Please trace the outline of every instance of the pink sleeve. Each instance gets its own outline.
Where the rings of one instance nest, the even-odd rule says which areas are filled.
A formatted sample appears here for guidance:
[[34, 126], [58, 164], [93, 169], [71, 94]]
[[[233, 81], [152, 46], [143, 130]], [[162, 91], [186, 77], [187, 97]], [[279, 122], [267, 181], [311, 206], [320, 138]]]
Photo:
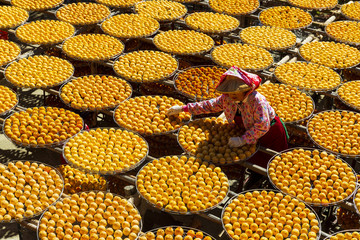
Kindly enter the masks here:
[[254, 114], [253, 116], [254, 120], [254, 124], [251, 128], [247, 130], [241, 138], [243, 141], [244, 139], [247, 144], [255, 144], [258, 140], [260, 138], [266, 134], [269, 131], [270, 127], [271, 120], [269, 115], [269, 111], [267, 107], [268, 105], [265, 101], [261, 100], [257, 101], [255, 101], [254, 106], [253, 104], [254, 110]]
[[192, 114], [196, 115], [210, 113], [214, 113], [219, 112], [223, 110], [223, 107], [224, 95], [222, 95], [216, 98], [200, 102], [192, 103], [190, 103], [183, 107], [183, 110], [186, 111], [190, 112]]
[[183, 105], [185, 106], [182, 106], [182, 110], [185, 112], [189, 112], [189, 109], [187, 105]]

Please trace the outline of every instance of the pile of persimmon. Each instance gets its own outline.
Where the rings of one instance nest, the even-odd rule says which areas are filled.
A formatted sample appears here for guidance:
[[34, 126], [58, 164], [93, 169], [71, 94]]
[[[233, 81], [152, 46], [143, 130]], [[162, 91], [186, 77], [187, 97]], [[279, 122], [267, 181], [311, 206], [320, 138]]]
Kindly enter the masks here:
[[339, 232], [334, 234], [330, 236], [329, 240], [333, 240], [348, 239], [359, 239], [360, 237], [360, 233], [356, 231], [353, 231], [349, 230], [345, 232]]
[[350, 81], [345, 83], [338, 88], [337, 93], [340, 99], [347, 103], [349, 105], [355, 108], [356, 109], [360, 109], [360, 103], [359, 99], [360, 93], [360, 81]]
[[148, 135], [165, 133], [179, 129], [185, 122], [189, 121], [191, 116], [189, 113], [183, 112], [174, 116], [167, 116], [166, 114], [169, 108], [175, 105], [185, 105], [180, 101], [171, 97], [161, 96], [143, 96], [141, 97], [131, 98], [128, 100], [121, 103], [115, 110], [114, 117], [118, 125], [127, 129], [133, 130], [142, 134]]
[[70, 166], [71, 165], [61, 165], [57, 168], [63, 177], [65, 182], [64, 191], [65, 194], [73, 194], [79, 192], [93, 190], [101, 190], [105, 191], [107, 186], [106, 179], [101, 176], [97, 174], [90, 174]]
[[214, 33], [218, 33], [231, 31], [236, 29], [239, 25], [239, 20], [233, 17], [223, 14], [208, 12], [196, 12], [186, 17], [185, 21], [187, 25], [191, 28], [195, 30], [198, 30], [202, 32], [211, 34]]
[[92, 111], [110, 108], [113, 108], [123, 101], [127, 99], [131, 96], [132, 92], [131, 85], [124, 80], [116, 77], [111, 76], [89, 75], [91, 76], [86, 76], [75, 79], [67, 83], [62, 87], [60, 96], [62, 100], [73, 108], [81, 110], [88, 110], [88, 109]]
[[24, 161], [14, 161], [7, 164], [8, 165], [0, 164], [0, 222], [4, 221], [8, 222], [16, 219], [21, 220], [24, 218], [30, 218], [40, 214], [43, 211], [58, 200], [63, 190], [64, 184], [60, 174], [53, 168], [38, 162]]
[[24, 111], [16, 112], [6, 119], [4, 126], [4, 132], [10, 139], [18, 144], [28, 146], [42, 146], [55, 144], [59, 144], [76, 134], [83, 128], [83, 121], [81, 117], [73, 112], [61, 108], [49, 107], [36, 107], [32, 108], [29, 108]]
[[141, 217], [138, 210], [126, 199], [108, 192], [98, 191], [92, 191], [90, 192], [83, 192], [74, 194], [69, 197], [63, 198], [45, 212], [40, 220], [38, 230], [38, 235], [40, 240], [55, 239], [62, 239], [66, 240], [77, 239], [123, 239], [136, 240], [141, 230]]
[[341, 10], [342, 14], [346, 16], [346, 17], [350, 19], [359, 21], [360, 19], [360, 2], [356, 1], [355, 2], [349, 3], [342, 5]]
[[299, 52], [304, 59], [311, 62], [320, 64], [332, 68], [336, 68], [340, 69], [349, 68], [355, 66], [360, 63], [360, 51], [356, 48], [343, 43], [329, 42], [313, 42], [304, 44], [300, 47]]
[[110, 7], [123, 8], [133, 7], [136, 3], [143, 1], [141, 0], [96, 0], [97, 3], [100, 3]]
[[65, 1], [63, 0], [35, 0], [37, 1], [29, 0], [12, 0], [11, 3], [14, 6], [24, 9], [28, 11], [41, 11], [57, 7], [58, 6]]
[[194, 157], [180, 156], [168, 156], [154, 160], [143, 167], [138, 173], [136, 182], [138, 191], [144, 198], [157, 207], [166, 211], [178, 212], [184, 214], [190, 212], [196, 212], [208, 210], [217, 205], [225, 198], [229, 189], [228, 179], [219, 167], [208, 163]]
[[13, 28], [19, 25], [27, 20], [29, 16], [28, 12], [21, 8], [13, 6], [0, 6], [0, 29], [4, 29]]
[[120, 38], [137, 38], [149, 36], [155, 33], [159, 29], [160, 25], [158, 21], [152, 18], [141, 15], [135, 14], [121, 14], [112, 17], [104, 21], [101, 26], [103, 31], [108, 34]]
[[243, 69], [248, 70], [258, 70], [265, 69], [270, 66], [273, 62], [273, 58], [271, 54], [266, 50], [262, 48], [255, 46], [246, 44], [234, 43], [232, 44], [225, 44], [215, 48], [211, 53], [211, 58], [212, 56], [213, 61], [221, 66], [228, 68], [232, 66], [237, 66]]
[[314, 91], [328, 91], [334, 89], [341, 84], [341, 78], [339, 74], [333, 70], [327, 67], [323, 66], [319, 64], [302, 62], [292, 62], [290, 63], [286, 63], [281, 65], [275, 69], [275, 75], [278, 80], [283, 83], [289, 85], [302, 89]]
[[148, 153], [148, 146], [146, 141], [141, 137], [135, 133], [124, 130], [112, 128], [98, 128], [88, 131], [84, 131], [78, 134], [67, 142], [64, 148], [64, 155], [67, 160], [76, 167], [77, 167], [86, 171], [98, 173], [99, 172], [109, 173], [122, 172], [134, 167], [138, 165]]
[[124, 48], [124, 44], [118, 39], [114, 37], [103, 34], [82, 34], [74, 37], [70, 38], [64, 42], [62, 48], [65, 54], [72, 58], [81, 60], [86, 61], [96, 61], [107, 60], [115, 57], [123, 52]]
[[298, 8], [287, 6], [276, 6], [278, 7], [273, 7], [262, 11], [259, 16], [261, 23], [265, 25], [278, 27], [287, 29], [292, 30], [306, 27], [312, 23], [312, 18], [311, 14], [305, 11]]
[[338, 3], [338, 0], [323, 0], [319, 1], [309, 0], [289, 0], [289, 3], [295, 6], [306, 9], [320, 9], [318, 10], [330, 9], [334, 8]]
[[117, 74], [126, 79], [130, 81], [143, 83], [150, 82], [159, 81], [164, 79], [168, 77], [175, 72], [178, 66], [177, 59], [170, 55], [170, 54], [158, 51], [135, 51], [119, 57], [117, 61], [114, 64], [114, 69]]
[[102, 4], [79, 2], [75, 3], [69, 4], [61, 8], [56, 12], [56, 16], [59, 20], [70, 23], [74, 25], [83, 25], [99, 23], [110, 15], [110, 9]]
[[321, 205], [327, 205], [336, 203], [344, 200], [350, 197], [356, 189], [356, 176], [353, 170], [347, 163], [333, 155], [324, 151], [314, 150], [310, 150], [299, 148], [279, 154], [269, 164], [268, 171], [270, 179], [277, 188], [284, 192], [310, 204]]
[[223, 225], [229, 236], [233, 239], [246, 239], [250, 238], [257, 239], [296, 239], [305, 239], [314, 240], [318, 239], [320, 233], [319, 222], [315, 213], [301, 201], [284, 194], [275, 191], [267, 190], [259, 191], [255, 190], [242, 193], [232, 199], [226, 206], [223, 211], [222, 218]]
[[14, 107], [18, 102], [17, 96], [16, 93], [9, 88], [4, 86], [0, 86], [0, 115], [3, 114], [4, 114]]
[[257, 46], [262, 47], [268, 50], [272, 50], [287, 49], [296, 44], [296, 35], [289, 30], [277, 27], [267, 26], [252, 26], [254, 27], [249, 27], [245, 29], [240, 32], [240, 36], [241, 40], [245, 43], [250, 44]]
[[41, 20], [37, 21], [34, 21], [23, 25], [17, 28], [16, 33], [17, 38], [22, 42], [30, 44], [37, 44], [42, 45], [53, 44], [57, 44], [63, 42], [67, 38], [71, 37], [75, 32], [75, 27], [69, 23], [61, 21], [55, 20]]
[[179, 226], [175, 228], [175, 226], [170, 226], [168, 227], [164, 227], [146, 232], [139, 237], [139, 240], [145, 240], [166, 239], [187, 240], [212, 240], [213, 238], [207, 234], [199, 230], [185, 227], [181, 227]]
[[209, 0], [209, 5], [215, 12], [228, 14], [229, 15], [233, 15], [235, 16], [248, 14], [255, 11], [260, 6], [260, 2], [257, 0], [249, 0], [245, 1], [239, 0]]
[[143, 1], [136, 4], [135, 5], [135, 12], [139, 14], [140, 15], [153, 18], [159, 21], [172, 21], [177, 19], [183, 16], [187, 13], [187, 8], [183, 4], [176, 2], [165, 0], [151, 0], [149, 1]]
[[200, 54], [209, 51], [214, 45], [214, 40], [209, 36], [203, 33], [201, 33], [191, 30], [172, 30], [163, 32], [155, 36], [153, 41], [156, 47], [165, 52], [182, 55], [196, 54]]
[[73, 75], [74, 71], [74, 67], [69, 61], [56, 57], [52, 56], [40, 55], [35, 55], [27, 58], [23, 58], [16, 62], [11, 63], [6, 69], [5, 74], [6, 79], [13, 84], [18, 87], [27, 88], [44, 88], [56, 86], [69, 79]]
[[192, 99], [193, 98], [200, 100], [208, 99], [220, 96], [220, 93], [216, 92], [215, 87], [220, 79], [221, 75], [225, 73], [226, 69], [215, 66], [209, 66], [207, 67], [196, 67], [187, 69], [179, 73], [175, 81], [175, 84], [178, 90], [186, 95], [190, 95]]
[[328, 34], [329, 35], [336, 40], [339, 41], [352, 45], [359, 45], [360, 43], [360, 22], [352, 21], [337, 21], [331, 23], [327, 25], [325, 30]]
[[310, 117], [315, 107], [313, 103], [312, 98], [304, 93], [293, 87], [289, 85], [268, 83], [269, 84], [263, 84], [257, 91], [266, 97], [267, 100], [274, 109], [276, 113], [283, 121], [288, 122], [292, 122], [301, 120]]
[[6, 40], [0, 39], [0, 66], [2, 66], [14, 60], [20, 55], [21, 51], [20, 47], [13, 42]]
[[322, 147], [327, 149], [333, 152], [338, 153], [345, 155], [360, 155], [360, 140], [359, 136], [360, 132], [357, 126], [360, 120], [360, 114], [355, 112], [347, 111], [325, 111], [317, 114], [308, 122], [308, 131], [311, 137], [316, 143]]

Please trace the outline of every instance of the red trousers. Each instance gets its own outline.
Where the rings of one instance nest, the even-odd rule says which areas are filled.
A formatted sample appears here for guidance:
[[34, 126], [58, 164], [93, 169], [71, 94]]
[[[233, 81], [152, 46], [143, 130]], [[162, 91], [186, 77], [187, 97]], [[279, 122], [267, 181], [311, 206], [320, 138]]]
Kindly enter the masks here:
[[[259, 139], [259, 142], [260, 146], [271, 149], [278, 152], [288, 149], [288, 145], [286, 133], [285, 129], [278, 116], [274, 118], [276, 122], [272, 125], [267, 133]], [[260, 166], [267, 169], [267, 165], [272, 156], [263, 152], [258, 151], [258, 152], [248, 160], [250, 162]], [[235, 119], [236, 124], [243, 125], [241, 117], [235, 117], [234, 121]]]
[[0, 39], [8, 40], [8, 32], [0, 30]]

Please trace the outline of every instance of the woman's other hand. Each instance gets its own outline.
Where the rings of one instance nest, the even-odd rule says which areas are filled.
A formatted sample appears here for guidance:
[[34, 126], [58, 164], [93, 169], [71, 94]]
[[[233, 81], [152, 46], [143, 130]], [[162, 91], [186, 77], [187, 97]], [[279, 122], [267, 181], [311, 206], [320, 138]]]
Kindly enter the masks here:
[[176, 115], [183, 111], [183, 107], [178, 105], [175, 105], [168, 109], [167, 114], [166, 112], [167, 116], [169, 116]]
[[243, 140], [239, 137], [231, 137], [228, 142], [228, 145], [231, 147], [241, 147], [245, 145], [246, 144], [245, 140]]

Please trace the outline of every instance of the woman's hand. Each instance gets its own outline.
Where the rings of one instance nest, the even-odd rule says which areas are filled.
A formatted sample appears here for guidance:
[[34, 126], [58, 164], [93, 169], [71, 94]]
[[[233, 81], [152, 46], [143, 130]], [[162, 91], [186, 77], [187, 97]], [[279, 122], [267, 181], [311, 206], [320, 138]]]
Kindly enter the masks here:
[[246, 141], [241, 139], [240, 137], [231, 137], [228, 142], [228, 145], [231, 147], [241, 147], [245, 145], [246, 143]]
[[170, 108], [168, 110], [166, 114], [168, 116], [176, 115], [183, 111], [182, 106], [176, 105], [174, 106], [173, 106]]

